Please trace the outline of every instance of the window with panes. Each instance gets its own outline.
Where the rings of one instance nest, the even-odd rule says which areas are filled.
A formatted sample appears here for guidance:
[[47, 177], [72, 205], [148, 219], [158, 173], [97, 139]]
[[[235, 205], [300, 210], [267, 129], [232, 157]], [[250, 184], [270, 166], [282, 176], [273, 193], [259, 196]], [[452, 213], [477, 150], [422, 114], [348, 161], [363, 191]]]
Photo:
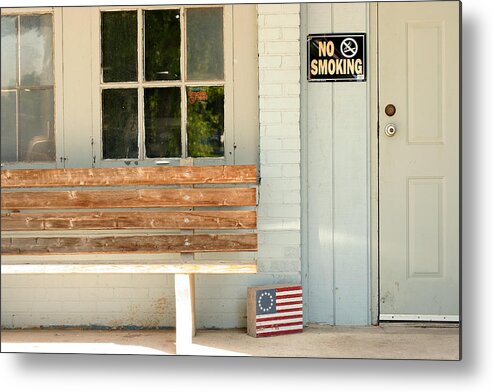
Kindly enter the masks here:
[[211, 7], [184, 7], [168, 9], [134, 9], [101, 11], [100, 17], [101, 39], [101, 110], [102, 148], [101, 155], [103, 160], [140, 160], [160, 158], [224, 158], [224, 146], [225, 124], [224, 118], [225, 88], [224, 24], [223, 7]]
[[10, 163], [27, 162], [54, 162], [56, 158], [54, 111], [55, 113], [54, 94], [55, 84], [54, 80], [53, 51], [53, 14], [49, 13], [42, 14], [2, 14], [1, 20], [1, 161]]

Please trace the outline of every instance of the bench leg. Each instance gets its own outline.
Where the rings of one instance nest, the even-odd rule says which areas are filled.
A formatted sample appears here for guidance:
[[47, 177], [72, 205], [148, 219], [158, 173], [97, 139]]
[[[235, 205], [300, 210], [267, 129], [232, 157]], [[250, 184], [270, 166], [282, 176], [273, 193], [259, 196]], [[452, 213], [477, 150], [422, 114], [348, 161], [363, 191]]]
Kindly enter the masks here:
[[176, 354], [190, 354], [192, 343], [192, 337], [195, 336], [195, 295], [194, 274], [175, 274], [175, 290], [176, 312]]

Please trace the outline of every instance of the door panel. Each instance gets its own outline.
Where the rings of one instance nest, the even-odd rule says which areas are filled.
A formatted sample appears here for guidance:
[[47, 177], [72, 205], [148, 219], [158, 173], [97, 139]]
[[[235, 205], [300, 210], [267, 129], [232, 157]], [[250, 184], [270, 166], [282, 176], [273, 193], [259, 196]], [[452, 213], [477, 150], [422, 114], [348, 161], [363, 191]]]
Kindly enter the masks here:
[[[407, 3], [378, 3], [379, 69], [379, 182], [380, 236], [380, 320], [456, 320], [459, 313], [459, 35], [459, 2], [411, 2]], [[397, 111], [391, 116], [385, 113], [385, 106], [392, 103]], [[390, 136], [385, 133], [385, 127], [389, 124], [395, 125], [396, 133]]]

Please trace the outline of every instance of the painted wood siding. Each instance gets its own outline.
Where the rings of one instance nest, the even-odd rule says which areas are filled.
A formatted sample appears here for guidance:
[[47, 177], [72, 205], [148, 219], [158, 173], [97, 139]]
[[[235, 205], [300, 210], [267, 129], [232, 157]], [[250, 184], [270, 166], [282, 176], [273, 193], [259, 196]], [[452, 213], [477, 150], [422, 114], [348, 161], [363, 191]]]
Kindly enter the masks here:
[[[370, 82], [308, 83], [302, 76], [302, 114], [303, 216], [303, 269], [304, 283], [308, 288], [308, 321], [340, 325], [366, 325], [370, 323], [369, 298], [369, 166], [370, 162], [369, 117]], [[302, 4], [302, 39], [308, 34], [325, 33], [353, 33], [369, 31], [368, 4], [314, 4]], [[302, 49], [301, 74], [306, 75], [306, 48]]]

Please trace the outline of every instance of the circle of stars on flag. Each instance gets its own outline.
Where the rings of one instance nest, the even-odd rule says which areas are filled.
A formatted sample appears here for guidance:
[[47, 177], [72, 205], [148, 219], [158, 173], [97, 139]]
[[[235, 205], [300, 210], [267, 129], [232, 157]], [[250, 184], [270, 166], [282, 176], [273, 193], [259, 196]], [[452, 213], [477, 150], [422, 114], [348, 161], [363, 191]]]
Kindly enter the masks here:
[[262, 292], [259, 297], [258, 300], [258, 305], [259, 309], [263, 312], [267, 312], [271, 310], [274, 304], [274, 299], [271, 293], [267, 292]]

